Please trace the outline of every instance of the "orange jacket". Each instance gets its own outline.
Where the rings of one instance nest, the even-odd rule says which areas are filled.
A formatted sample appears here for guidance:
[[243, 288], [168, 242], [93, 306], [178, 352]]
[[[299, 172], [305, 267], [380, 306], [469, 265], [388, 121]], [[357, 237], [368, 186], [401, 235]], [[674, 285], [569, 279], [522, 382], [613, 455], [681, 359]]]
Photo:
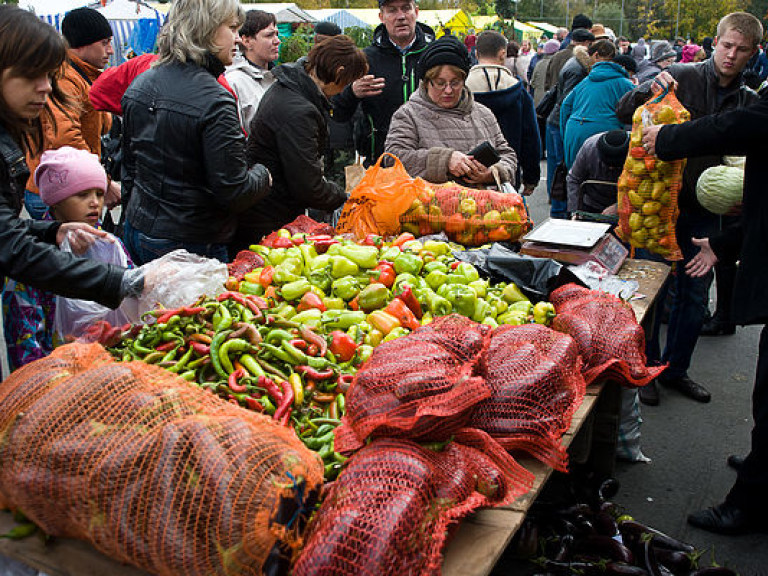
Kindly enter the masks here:
[[[110, 130], [112, 119], [109, 113], [95, 110], [89, 98], [90, 84], [101, 74], [100, 70], [80, 59], [73, 51], [68, 50], [68, 59], [63, 65], [62, 74], [58, 82], [61, 89], [74, 104], [74, 109], [65, 111], [50, 103], [46, 104], [54, 115], [56, 127], [52, 125], [45, 113], [42, 117], [45, 138], [40, 153], [34, 156], [27, 152], [27, 163], [30, 170], [30, 177], [27, 183], [27, 189], [35, 193], [39, 193], [34, 183], [34, 173], [39, 164], [42, 151], [61, 147], [67, 145], [80, 149], [88, 150], [101, 156], [101, 136]], [[89, 82], [82, 76], [78, 69], [88, 78]]]

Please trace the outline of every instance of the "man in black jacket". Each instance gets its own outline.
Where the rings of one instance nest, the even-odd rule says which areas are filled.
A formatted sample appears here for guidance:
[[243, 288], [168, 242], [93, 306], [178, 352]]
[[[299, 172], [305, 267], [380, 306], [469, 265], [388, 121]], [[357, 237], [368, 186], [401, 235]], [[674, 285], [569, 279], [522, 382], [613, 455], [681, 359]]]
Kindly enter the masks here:
[[430, 27], [417, 22], [418, 8], [413, 0], [379, 0], [381, 25], [376, 28], [372, 44], [364, 50], [369, 64], [369, 74], [356, 81], [332, 101], [334, 121], [344, 122], [352, 118], [358, 105], [362, 106], [363, 117], [355, 125], [355, 144], [358, 152], [366, 158], [366, 165], [370, 166], [382, 154], [392, 116], [399, 106], [407, 101], [412, 93], [419, 88], [415, 70], [422, 51], [436, 36]]
[[[700, 249], [687, 265], [686, 272], [694, 277], [706, 274], [717, 261], [739, 261], [735, 280], [733, 319], [738, 324], [763, 324], [760, 340], [752, 403], [754, 425], [751, 437], [751, 450], [745, 459], [730, 455], [727, 463], [738, 470], [737, 480], [722, 504], [689, 515], [688, 523], [711, 532], [730, 534], [757, 531], [764, 527], [764, 519], [768, 509], [768, 326], [768, 273], [768, 198], [763, 187], [768, 177], [768, 166], [764, 160], [768, 151], [768, 92], [764, 92], [758, 103], [747, 108], [710, 116], [677, 126], [651, 127], [644, 132], [644, 143], [650, 153], [656, 153], [663, 161], [714, 153], [746, 156], [743, 202], [740, 225], [710, 239], [694, 239], [694, 244]], [[716, 433], [718, 423], [713, 423], [712, 433]]]
[[[742, 85], [742, 72], [755, 50], [762, 35], [762, 26], [757, 18], [747, 13], [739, 12], [727, 15], [719, 23], [715, 51], [712, 58], [696, 64], [674, 64], [623, 97], [617, 105], [617, 116], [623, 123], [631, 123], [634, 110], [651, 97], [654, 82], [657, 90], [673, 86], [677, 98], [695, 119], [708, 115], [753, 104], [759, 98], [753, 91]], [[669, 366], [659, 381], [700, 402], [710, 402], [711, 396], [707, 390], [688, 376], [688, 370], [708, 307], [709, 278], [693, 278], [685, 274], [676, 274], [672, 279], [674, 286], [666, 343], [663, 354], [659, 354], [658, 342], [646, 351], [649, 361], [668, 362]], [[687, 160], [678, 202], [680, 212], [677, 220], [676, 237], [683, 255], [684, 266], [699, 252], [691, 238], [708, 237], [717, 231], [719, 223], [718, 217], [702, 208], [696, 198], [696, 182], [706, 168], [723, 163], [720, 153], [712, 153]], [[654, 382], [641, 390], [641, 400], [650, 405], [658, 404], [660, 398]], [[666, 290], [658, 296], [663, 302]], [[653, 334], [658, 334], [658, 326], [654, 326]]]

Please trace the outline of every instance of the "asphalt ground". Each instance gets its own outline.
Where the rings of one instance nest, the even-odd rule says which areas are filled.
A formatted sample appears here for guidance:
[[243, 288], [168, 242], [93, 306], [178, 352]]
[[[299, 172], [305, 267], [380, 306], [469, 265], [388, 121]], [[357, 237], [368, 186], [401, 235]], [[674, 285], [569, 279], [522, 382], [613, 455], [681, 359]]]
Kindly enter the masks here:
[[[768, 576], [768, 533], [734, 537], [719, 536], [690, 527], [685, 520], [689, 513], [720, 502], [734, 481], [737, 474], [725, 465], [728, 454], [744, 454], [748, 451], [751, 426], [751, 396], [760, 327], [739, 328], [734, 336], [702, 337], [697, 345], [689, 375], [712, 392], [712, 403], [700, 404], [662, 387], [660, 406], [642, 408], [642, 452], [651, 459], [650, 463], [617, 463], [616, 476], [622, 486], [613, 501], [638, 520], [707, 551], [703, 558], [708, 564], [713, 557], [719, 564], [734, 569], [742, 576]], [[549, 206], [547, 202], [544, 179], [546, 163], [542, 163], [542, 183], [527, 201], [534, 223], [539, 223], [548, 217]], [[521, 574], [534, 571], [533, 566], [511, 561], [505, 556], [493, 572], [494, 576]], [[0, 576], [18, 576], [33, 573], [0, 557]], [[5, 362], [4, 342], [0, 333], [0, 351]]]

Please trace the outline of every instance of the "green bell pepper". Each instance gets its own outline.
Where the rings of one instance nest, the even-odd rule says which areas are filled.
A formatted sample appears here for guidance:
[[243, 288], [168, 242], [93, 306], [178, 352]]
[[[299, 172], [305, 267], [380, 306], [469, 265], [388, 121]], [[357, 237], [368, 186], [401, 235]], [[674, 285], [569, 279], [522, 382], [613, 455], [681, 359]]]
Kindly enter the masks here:
[[533, 308], [533, 312], [534, 322], [548, 326], [549, 326], [556, 315], [556, 312], [553, 304], [546, 301], [539, 301]]
[[511, 283], [503, 289], [502, 296], [506, 302], [507, 301], [510, 304], [520, 301], [529, 300], [528, 297], [523, 294], [516, 284]]
[[457, 274], [463, 276], [467, 279], [467, 284], [474, 281], [479, 279], [479, 274], [475, 266], [467, 262], [460, 262], [456, 267], [452, 274]]
[[448, 270], [448, 266], [445, 263], [437, 261], [432, 261], [425, 264], [423, 269], [424, 273], [428, 274], [436, 270], [447, 274]]
[[490, 304], [486, 301], [482, 299], [477, 299], [474, 312], [471, 317], [475, 322], [481, 322], [487, 317], [491, 317], [495, 315], [495, 312]]
[[322, 311], [316, 308], [305, 310], [293, 316], [291, 320], [298, 323], [315, 327], [319, 325], [321, 317]]
[[342, 278], [348, 276], [356, 276], [359, 272], [359, 268], [357, 264], [344, 256], [338, 255], [331, 255], [331, 274], [334, 279]]
[[334, 280], [332, 284], [332, 291], [333, 295], [341, 298], [347, 301], [351, 300], [357, 296], [360, 291], [360, 287], [356, 278], [348, 276]]
[[246, 294], [260, 296], [264, 295], [265, 289], [261, 284], [250, 282], [244, 280], [240, 282], [239, 287], [239, 292]]
[[528, 316], [525, 312], [517, 310], [518, 311], [509, 311], [496, 318], [496, 321], [502, 324], [513, 325], [522, 325], [528, 323]]
[[450, 314], [452, 311], [452, 305], [450, 301], [434, 292], [429, 288], [427, 287], [422, 289], [421, 293], [423, 294], [430, 312], [434, 316], [442, 316]]
[[393, 286], [397, 294], [402, 290], [402, 285], [406, 284], [414, 288], [418, 287], [421, 284], [418, 278], [412, 274], [408, 273], [397, 274]]
[[326, 268], [331, 262], [331, 255], [325, 254], [321, 254], [314, 258], [310, 267], [312, 271]]
[[346, 330], [352, 326], [366, 321], [367, 316], [365, 312], [360, 311], [338, 310], [328, 310], [321, 314], [321, 323], [325, 330], [336, 330], [334, 329]]
[[436, 290], [445, 283], [448, 276], [446, 273], [438, 269], [435, 269], [428, 273], [425, 279], [426, 283], [432, 290]]
[[345, 301], [341, 298], [335, 297], [323, 297], [322, 300], [327, 310], [346, 310], [346, 305]]
[[520, 300], [508, 306], [508, 311], [520, 311], [524, 313], [529, 316], [533, 313], [534, 307], [532, 303], [528, 300]]
[[331, 267], [329, 263], [325, 268], [317, 269], [313, 269], [309, 274], [309, 280], [310, 284], [320, 289], [325, 293], [329, 292], [332, 287], [333, 278], [330, 273]]
[[304, 268], [305, 270], [309, 270], [312, 268], [312, 264], [314, 260], [318, 255], [314, 246], [310, 244], [300, 244], [298, 247], [300, 252], [302, 256]]
[[423, 266], [423, 260], [416, 254], [405, 252], [396, 257], [394, 260], [394, 267], [397, 274], [409, 273], [415, 276], [419, 275]]
[[301, 251], [298, 246], [292, 246], [286, 249], [286, 258], [293, 258], [299, 261], [299, 262], [303, 262], [303, 256]]
[[448, 287], [446, 298], [451, 304], [454, 311], [471, 319], [475, 313], [476, 306], [478, 301], [477, 295], [472, 288], [461, 284], [449, 284]]
[[272, 266], [276, 266], [283, 262], [287, 257], [287, 253], [285, 248], [272, 248], [268, 255], [268, 261]]
[[380, 260], [388, 261], [389, 262], [393, 262], [396, 257], [402, 253], [401, 249], [397, 246], [390, 246], [383, 249], [380, 254]]
[[358, 304], [361, 310], [368, 312], [382, 308], [386, 305], [390, 298], [390, 292], [384, 284], [378, 283], [374, 283], [366, 286], [358, 293]]
[[479, 279], [469, 283], [468, 285], [475, 290], [476, 293], [479, 298], [486, 298], [488, 291], [488, 281], [486, 280]]
[[448, 243], [440, 241], [427, 240], [423, 245], [423, 250], [430, 252], [436, 255], [436, 256], [447, 255], [451, 253], [451, 249]]
[[485, 325], [487, 325], [494, 329], [498, 327], [499, 325], [496, 319], [492, 317], [488, 316], [483, 319], [481, 323]]
[[388, 342], [395, 339], [409, 334], [411, 332], [407, 328], [401, 327], [395, 327], [384, 337], [383, 342]]
[[372, 269], [378, 264], [379, 256], [379, 250], [374, 246], [368, 246], [351, 244], [349, 245], [343, 245], [340, 250], [340, 255], [344, 256], [361, 268], [366, 269]]
[[299, 300], [305, 293], [309, 291], [311, 287], [310, 282], [307, 278], [301, 278], [282, 286], [280, 293], [281, 297], [286, 300], [291, 301]]

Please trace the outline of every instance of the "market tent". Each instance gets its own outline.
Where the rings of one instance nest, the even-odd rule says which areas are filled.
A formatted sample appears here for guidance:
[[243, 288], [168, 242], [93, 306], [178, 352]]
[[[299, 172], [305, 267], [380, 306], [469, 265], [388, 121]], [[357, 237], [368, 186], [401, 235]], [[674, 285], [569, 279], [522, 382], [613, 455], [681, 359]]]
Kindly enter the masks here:
[[256, 9], [271, 13], [275, 15], [278, 24], [285, 23], [313, 23], [318, 20], [306, 11], [300, 8], [294, 3], [241, 3], [241, 7], [246, 11]]
[[477, 33], [484, 29], [491, 27], [493, 27], [489, 25], [492, 25], [500, 21], [497, 15], [482, 16], [484, 15], [476, 15], [472, 17], [472, 19]]
[[540, 28], [534, 26], [521, 21], [515, 20], [514, 23], [515, 35], [521, 40], [529, 40], [533, 43], [536, 44], [543, 32]]
[[333, 9], [306, 10], [310, 15], [317, 19], [318, 22], [322, 21], [326, 21], [335, 23], [343, 30], [350, 27], [358, 27], [369, 28], [373, 26], [357, 17], [349, 11], [345, 9]]
[[542, 30], [545, 35], [549, 38], [553, 38], [557, 31], [558, 27], [545, 22], [541, 22], [529, 21], [528, 24]]
[[165, 18], [163, 14], [145, 3], [134, 0], [112, 0], [104, 6], [99, 6], [95, 9], [106, 17], [113, 31], [113, 45], [115, 53], [110, 60], [111, 65], [119, 64], [126, 60], [128, 54], [132, 52], [137, 55], [153, 51], [159, 30]]
[[379, 18], [379, 9], [371, 8], [348, 8], [346, 11], [373, 28], [377, 27], [381, 22]]
[[470, 29], [474, 27], [471, 16], [461, 9], [450, 9], [448, 10], [420, 10], [418, 20], [428, 25], [434, 29], [438, 38], [444, 34], [443, 29], [448, 28], [455, 34], [457, 33], [463, 35], [468, 34]]
[[58, 30], [60, 30], [60, 24], [66, 12], [79, 7], [97, 5], [91, 0], [20, 0], [18, 4], [20, 8], [33, 11], [35, 14]]

